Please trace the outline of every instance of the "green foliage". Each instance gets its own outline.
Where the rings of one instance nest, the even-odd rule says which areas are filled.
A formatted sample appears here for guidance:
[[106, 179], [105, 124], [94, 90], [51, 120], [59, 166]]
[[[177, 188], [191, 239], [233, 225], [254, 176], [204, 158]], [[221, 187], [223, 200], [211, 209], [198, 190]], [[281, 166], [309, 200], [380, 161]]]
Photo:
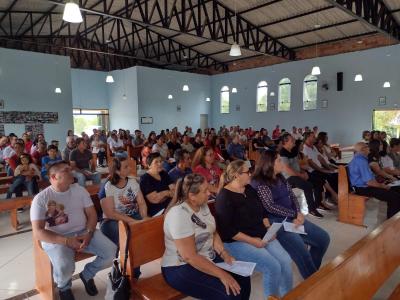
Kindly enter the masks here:
[[387, 110], [385, 111], [374, 111], [373, 122], [373, 130], [385, 131], [386, 132], [389, 139], [393, 137], [397, 137], [399, 136], [400, 126], [400, 111], [398, 110]]
[[93, 128], [98, 128], [100, 124], [99, 123], [99, 119], [97, 115], [75, 115], [73, 116], [74, 122], [74, 134], [80, 136], [83, 131], [90, 135], [92, 131]]

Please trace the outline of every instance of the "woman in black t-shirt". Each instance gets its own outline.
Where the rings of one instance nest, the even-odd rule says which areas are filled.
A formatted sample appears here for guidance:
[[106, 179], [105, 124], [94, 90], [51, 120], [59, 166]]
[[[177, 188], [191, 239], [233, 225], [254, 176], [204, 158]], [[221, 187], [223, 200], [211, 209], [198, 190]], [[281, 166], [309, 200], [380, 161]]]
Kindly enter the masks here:
[[172, 199], [174, 195], [175, 186], [169, 176], [167, 172], [163, 170], [161, 157], [159, 153], [151, 153], [147, 158], [147, 165], [149, 166], [149, 170], [145, 174], [141, 176], [140, 181], [140, 188], [145, 198], [148, 210], [148, 215], [153, 216], [162, 210], [167, 208], [169, 205], [173, 206]]

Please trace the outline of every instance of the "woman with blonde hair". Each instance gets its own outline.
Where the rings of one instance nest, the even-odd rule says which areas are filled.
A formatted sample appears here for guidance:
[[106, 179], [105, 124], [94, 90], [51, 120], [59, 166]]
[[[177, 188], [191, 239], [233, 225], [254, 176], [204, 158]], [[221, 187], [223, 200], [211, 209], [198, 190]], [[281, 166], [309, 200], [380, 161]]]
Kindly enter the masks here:
[[225, 247], [237, 260], [256, 263], [256, 270], [263, 274], [263, 280], [264, 294], [267, 299], [269, 295], [282, 296], [288, 292], [292, 287], [293, 281], [292, 277], [291, 258], [278, 241], [274, 238], [269, 241], [264, 241], [263, 239], [270, 225], [265, 211], [256, 191], [249, 185], [251, 180], [249, 169], [244, 160], [235, 160], [229, 164], [224, 174], [225, 186], [219, 193], [216, 200], [216, 217], [218, 230]]
[[162, 260], [162, 274], [169, 285], [188, 296], [203, 299], [219, 299], [223, 300], [240, 299], [249, 299], [251, 286], [250, 277], [244, 277], [226, 272], [215, 265], [216, 262], [225, 262], [232, 265], [234, 259], [226, 250], [216, 230], [215, 220], [210, 211], [207, 204], [209, 194], [208, 185], [204, 177], [198, 174], [189, 174], [178, 181], [175, 195], [178, 203], [170, 209], [166, 215], [164, 222], [165, 250]]

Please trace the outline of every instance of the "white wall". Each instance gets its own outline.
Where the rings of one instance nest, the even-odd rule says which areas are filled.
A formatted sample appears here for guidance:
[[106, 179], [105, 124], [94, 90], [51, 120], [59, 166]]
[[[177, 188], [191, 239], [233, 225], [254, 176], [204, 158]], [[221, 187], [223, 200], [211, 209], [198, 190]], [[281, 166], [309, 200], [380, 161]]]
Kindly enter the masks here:
[[[115, 82], [107, 85], [109, 98], [110, 118], [110, 129], [120, 129], [118, 128], [128, 129], [132, 132], [139, 127], [138, 100], [138, 90], [137, 67], [134, 67], [126, 69], [111, 72]], [[126, 99], [122, 98], [125, 93]]]
[[108, 92], [105, 80], [107, 73], [103, 72], [79, 69], [71, 69], [72, 91], [73, 108], [94, 109], [109, 109], [109, 101]]
[[[294, 62], [212, 76], [212, 125], [216, 127], [237, 124], [243, 127], [252, 126], [258, 129], [262, 127], [273, 129], [276, 124], [280, 124], [281, 128], [290, 129], [292, 125], [304, 127], [318, 125], [320, 129], [329, 133], [331, 142], [337, 142], [343, 144], [351, 144], [361, 139], [361, 131], [372, 127], [372, 110], [377, 109], [396, 108], [400, 103], [400, 45], [363, 51]], [[321, 69], [318, 86], [318, 109], [311, 111], [303, 111], [302, 105], [303, 93], [303, 80], [315, 64], [319, 65]], [[260, 113], [256, 113], [256, 91], [257, 83], [262, 80], [268, 81], [269, 91], [275, 91], [275, 97], [269, 96], [268, 100], [275, 104], [275, 111]], [[291, 78], [292, 86], [292, 104], [290, 112], [278, 112], [278, 81], [285, 77]], [[238, 88], [238, 94], [230, 94], [230, 114], [220, 114], [219, 110], [220, 102], [219, 96], [220, 88], [225, 85]], [[336, 91], [336, 72], [344, 72], [343, 92]], [[379, 96], [386, 96], [387, 106], [378, 106]], [[361, 72], [364, 82], [354, 82], [354, 75]], [[391, 88], [385, 90], [382, 86], [385, 80], [390, 80]], [[321, 108], [321, 100], [328, 100], [328, 108]], [[327, 91], [322, 89], [322, 83], [328, 83], [329, 87]], [[235, 111], [236, 104], [240, 104], [240, 111]], [[390, 58], [385, 55], [391, 53]]]
[[[206, 75], [202, 75], [175, 71], [155, 69], [146, 67], [137, 67], [139, 112], [140, 117], [153, 117], [153, 124], [140, 124], [140, 128], [143, 132], [148, 133], [153, 130], [158, 132], [162, 129], [177, 127], [182, 131], [186, 125], [190, 126], [195, 130], [200, 127], [200, 114], [209, 114], [209, 123], [211, 126], [211, 118], [210, 113], [211, 103], [205, 101], [206, 97], [210, 97], [211, 77]], [[190, 90], [183, 93], [182, 88], [184, 84], [188, 85]], [[173, 100], [168, 99], [169, 94], [173, 94]], [[177, 105], [181, 105], [181, 111], [177, 111]]]
[[[44, 124], [44, 132], [47, 140], [55, 139], [60, 141], [62, 147], [65, 143], [65, 138], [67, 130], [73, 127], [72, 112], [72, 98], [71, 85], [70, 64], [69, 57], [60, 56], [37, 53], [0, 48], [0, 99], [4, 99], [5, 105], [4, 111], [24, 111], [47, 112], [58, 112], [59, 122], [56, 124]], [[25, 131], [25, 124], [6, 124], [5, 127], [6, 134], [13, 132], [20, 135]], [[54, 89], [59, 86], [62, 90], [62, 94], [55, 94]]]

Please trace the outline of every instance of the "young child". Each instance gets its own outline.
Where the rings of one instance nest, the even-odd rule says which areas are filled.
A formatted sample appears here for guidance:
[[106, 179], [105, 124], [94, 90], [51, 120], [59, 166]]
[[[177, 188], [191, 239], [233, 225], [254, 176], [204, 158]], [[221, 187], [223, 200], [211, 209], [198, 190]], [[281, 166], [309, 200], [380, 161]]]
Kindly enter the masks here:
[[50, 164], [55, 162], [61, 160], [61, 158], [62, 157], [58, 156], [58, 147], [52, 144], [50, 145], [49, 145], [47, 150], [48, 156], [43, 157], [42, 160], [42, 166], [41, 175], [43, 179], [44, 180], [49, 181], [49, 179], [47, 175], [47, 172], [49, 165]]
[[25, 186], [27, 190], [29, 197], [38, 193], [38, 186], [37, 181], [40, 180], [40, 172], [37, 166], [32, 163], [31, 156], [28, 154], [24, 153], [20, 155], [20, 164], [16, 168], [14, 172], [14, 180], [7, 193], [7, 199], [11, 198], [13, 193], [19, 188]]

